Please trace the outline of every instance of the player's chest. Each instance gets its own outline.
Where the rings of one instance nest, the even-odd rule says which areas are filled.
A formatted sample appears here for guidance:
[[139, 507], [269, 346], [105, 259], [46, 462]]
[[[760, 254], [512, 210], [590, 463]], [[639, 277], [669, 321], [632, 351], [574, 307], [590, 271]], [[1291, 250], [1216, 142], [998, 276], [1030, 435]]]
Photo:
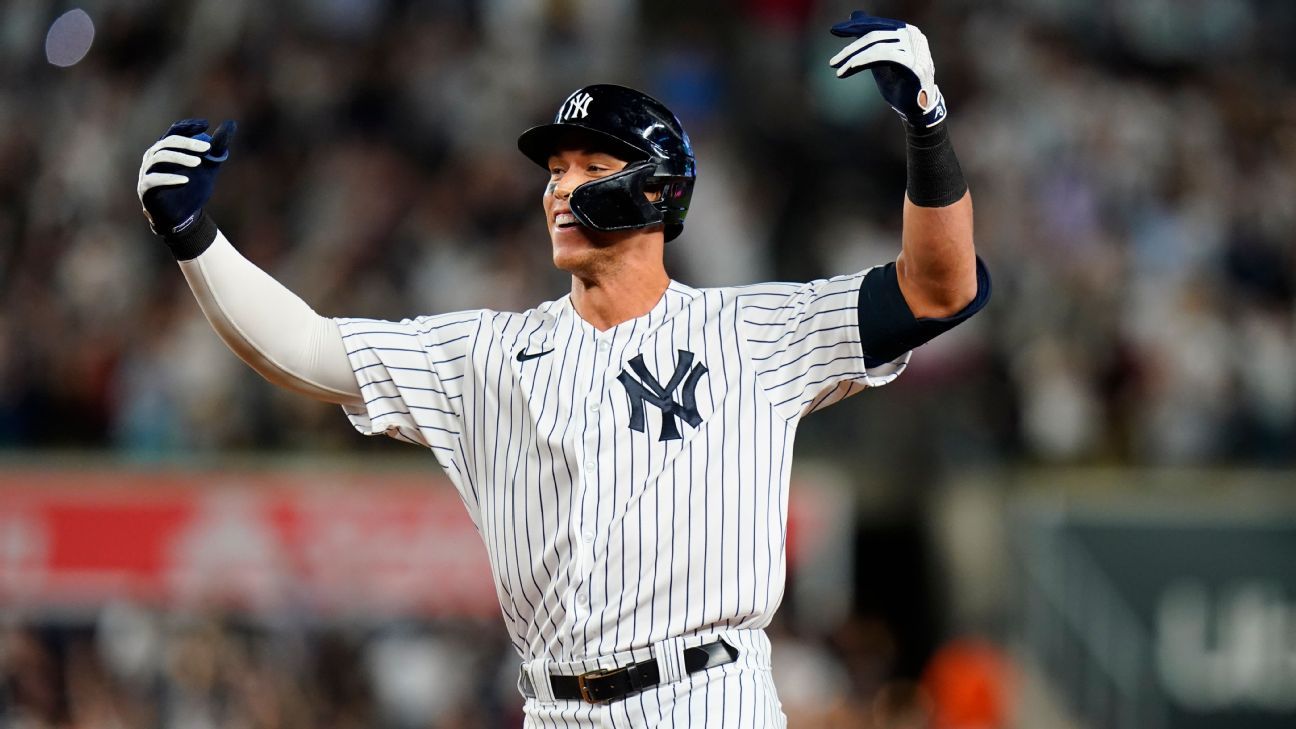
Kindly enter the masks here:
[[720, 415], [735, 392], [741, 391], [747, 376], [736, 341], [715, 322], [689, 326], [681, 320], [644, 332], [579, 332], [563, 337], [529, 337], [512, 347], [500, 346], [506, 365], [502, 368], [496, 402], [510, 420], [519, 420], [534, 430], [535, 441], [562, 447], [577, 442], [648, 444], [660, 447], [684, 443], [698, 435], [715, 416]]

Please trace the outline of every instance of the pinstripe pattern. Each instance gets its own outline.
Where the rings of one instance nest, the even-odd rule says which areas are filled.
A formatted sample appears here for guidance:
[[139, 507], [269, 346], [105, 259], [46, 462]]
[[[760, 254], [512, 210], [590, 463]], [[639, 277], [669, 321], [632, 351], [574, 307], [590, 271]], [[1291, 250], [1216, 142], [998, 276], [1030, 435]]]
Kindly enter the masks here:
[[[567, 297], [522, 313], [472, 311], [393, 322], [338, 319], [366, 405], [345, 409], [356, 428], [366, 434], [382, 433], [430, 448], [456, 485], [486, 545], [504, 618], [514, 645], [525, 661], [581, 662], [653, 645], [666, 639], [758, 630], [767, 625], [784, 591], [786, 511], [793, 439], [800, 417], [868, 387], [885, 384], [902, 372], [909, 355], [882, 367], [865, 369], [856, 311], [863, 273], [801, 284], [777, 283], [701, 291], [673, 282], [650, 313], [600, 333], [581, 319]], [[744, 709], [734, 704], [724, 726], [782, 726], [777, 700], [763, 669], [736, 667], [621, 701], [622, 720], [590, 718], [589, 707], [571, 708], [534, 726], [602, 726], [683, 721], [712, 713], [721, 696], [745, 695]], [[617, 379], [636, 355], [659, 384], [669, 383], [683, 352], [705, 367], [692, 392], [701, 421], [696, 427], [652, 404], [644, 404], [644, 432], [631, 429], [631, 389]], [[664, 418], [674, 418], [680, 439], [661, 440]], [[517, 352], [535, 353], [550, 353], [519, 362]], [[683, 384], [670, 394], [676, 404], [684, 398]]]

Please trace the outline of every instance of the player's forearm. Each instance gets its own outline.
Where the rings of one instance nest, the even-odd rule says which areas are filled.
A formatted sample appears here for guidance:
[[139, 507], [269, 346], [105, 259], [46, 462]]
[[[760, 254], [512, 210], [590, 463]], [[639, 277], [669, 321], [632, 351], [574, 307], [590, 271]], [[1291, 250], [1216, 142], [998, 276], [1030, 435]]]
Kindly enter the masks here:
[[903, 214], [902, 252], [897, 260], [897, 277], [901, 290], [915, 318], [943, 318], [957, 313], [976, 297], [978, 288], [975, 251], [973, 241], [973, 207], [970, 193], [965, 191], [959, 201], [940, 207], [922, 207], [906, 197]]
[[203, 312], [217, 333], [233, 352], [270, 382], [324, 401], [344, 404], [361, 402], [360, 392], [336, 322], [317, 314], [301, 299], [237, 252], [222, 234], [217, 233], [214, 241], [197, 257], [180, 261], [180, 266]]
[[942, 318], [955, 314], [975, 298], [978, 288], [973, 233], [973, 214], [971, 198], [944, 122], [928, 129], [906, 124], [907, 166], [907, 189], [903, 215], [902, 251], [897, 260], [897, 280], [915, 318]]

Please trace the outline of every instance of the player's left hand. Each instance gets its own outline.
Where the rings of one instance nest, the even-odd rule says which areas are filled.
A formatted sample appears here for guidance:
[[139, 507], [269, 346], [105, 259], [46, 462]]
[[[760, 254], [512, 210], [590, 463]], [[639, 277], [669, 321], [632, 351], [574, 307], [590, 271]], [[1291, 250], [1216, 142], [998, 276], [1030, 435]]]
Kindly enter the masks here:
[[854, 11], [849, 20], [834, 25], [830, 32], [839, 37], [858, 38], [829, 60], [839, 78], [845, 78], [869, 68], [885, 100], [914, 128], [931, 128], [943, 122], [946, 116], [945, 101], [934, 79], [934, 66], [925, 36], [918, 28], [901, 21], [871, 16], [861, 11]]

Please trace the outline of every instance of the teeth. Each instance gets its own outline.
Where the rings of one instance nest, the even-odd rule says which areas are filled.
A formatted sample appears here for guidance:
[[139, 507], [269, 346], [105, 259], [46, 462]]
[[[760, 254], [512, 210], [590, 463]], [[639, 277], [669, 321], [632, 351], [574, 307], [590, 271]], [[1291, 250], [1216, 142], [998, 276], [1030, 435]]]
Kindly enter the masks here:
[[577, 224], [579, 222], [573, 214], [569, 213], [560, 213], [555, 216], [555, 224], [560, 226]]

